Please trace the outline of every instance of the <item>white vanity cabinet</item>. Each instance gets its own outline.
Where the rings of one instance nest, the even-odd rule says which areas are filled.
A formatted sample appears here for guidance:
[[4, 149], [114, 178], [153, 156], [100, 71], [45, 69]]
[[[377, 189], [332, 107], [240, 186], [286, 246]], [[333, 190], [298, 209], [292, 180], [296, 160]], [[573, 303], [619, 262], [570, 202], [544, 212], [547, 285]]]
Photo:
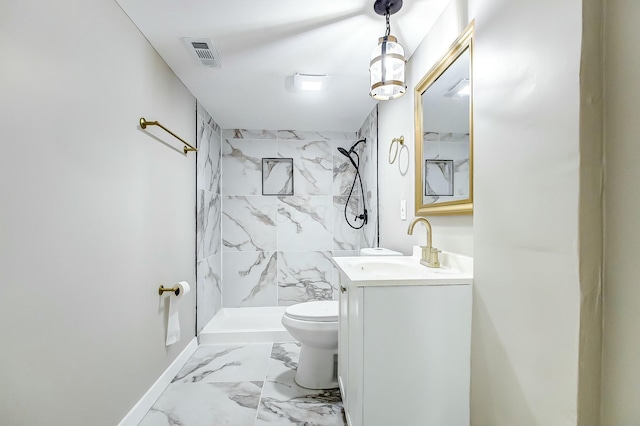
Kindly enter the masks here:
[[340, 315], [338, 377], [349, 426], [469, 426], [470, 357], [471, 309], [472, 302], [471, 279], [434, 285], [411, 280], [352, 281], [342, 269], [340, 275]]

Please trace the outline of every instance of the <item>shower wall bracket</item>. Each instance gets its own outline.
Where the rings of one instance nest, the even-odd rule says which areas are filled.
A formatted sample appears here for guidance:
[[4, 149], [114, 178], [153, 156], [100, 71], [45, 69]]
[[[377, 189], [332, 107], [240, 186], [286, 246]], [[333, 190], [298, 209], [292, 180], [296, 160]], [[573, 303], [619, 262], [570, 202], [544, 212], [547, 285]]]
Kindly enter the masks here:
[[141, 128], [145, 130], [147, 126], [155, 125], [161, 128], [179, 140], [185, 145], [183, 151], [185, 155], [190, 151], [198, 152], [198, 150], [180, 137], [165, 127], [157, 121], [148, 121], [144, 118], [140, 118], [139, 123]]

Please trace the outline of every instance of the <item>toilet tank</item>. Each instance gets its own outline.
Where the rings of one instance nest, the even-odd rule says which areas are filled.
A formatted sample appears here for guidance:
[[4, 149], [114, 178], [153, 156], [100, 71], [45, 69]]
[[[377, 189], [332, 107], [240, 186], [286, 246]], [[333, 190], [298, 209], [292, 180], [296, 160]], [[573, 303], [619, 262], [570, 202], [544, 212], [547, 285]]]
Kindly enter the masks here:
[[360, 248], [360, 256], [400, 256], [404, 255], [400, 252], [384, 248], [379, 247], [375, 248]]

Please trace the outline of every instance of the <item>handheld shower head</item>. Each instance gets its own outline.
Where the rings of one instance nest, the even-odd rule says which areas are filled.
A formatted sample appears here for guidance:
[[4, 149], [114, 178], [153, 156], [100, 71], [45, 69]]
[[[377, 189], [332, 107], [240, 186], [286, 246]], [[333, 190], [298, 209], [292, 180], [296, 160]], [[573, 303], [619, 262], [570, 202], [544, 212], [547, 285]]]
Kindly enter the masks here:
[[[352, 145], [348, 151], [342, 147], [338, 147], [337, 150], [343, 155], [348, 158], [355, 169], [355, 173], [354, 180], [348, 195], [344, 210], [345, 220], [349, 226], [355, 229], [361, 229], [368, 221], [368, 215], [367, 210], [364, 204], [364, 198], [362, 202], [363, 213], [356, 215], [354, 221], [359, 219], [363, 221], [359, 226], [354, 226], [349, 220], [347, 214], [347, 210], [351, 196], [357, 180], [360, 182], [360, 193], [364, 195], [364, 190], [361, 177], [359, 170], [360, 157], [359, 156], [355, 149], [360, 143], [366, 143], [366, 139], [361, 139]], [[356, 160], [353, 159], [355, 155]]]
[[355, 148], [361, 143], [365, 143], [366, 145], [366, 139], [361, 139], [352, 145], [348, 151], [344, 148], [342, 147], [338, 147], [337, 150], [342, 154], [345, 156], [350, 157], [351, 153], [355, 153]]
[[355, 148], [361, 143], [365, 143], [366, 145], [366, 139], [361, 139], [352, 145], [348, 151], [344, 148], [342, 147], [338, 147], [337, 150], [343, 155], [349, 158], [352, 164], [358, 169], [358, 165], [355, 162], [351, 156], [352, 153], [358, 156], [356, 150], [355, 152]]
[[345, 148], [341, 147], [337, 148], [340, 153], [348, 158], [353, 166], [355, 167], [357, 173], [359, 166], [358, 168], [358, 164], [353, 160], [352, 154], [358, 156], [356, 152], [354, 152], [351, 148], [348, 152]]

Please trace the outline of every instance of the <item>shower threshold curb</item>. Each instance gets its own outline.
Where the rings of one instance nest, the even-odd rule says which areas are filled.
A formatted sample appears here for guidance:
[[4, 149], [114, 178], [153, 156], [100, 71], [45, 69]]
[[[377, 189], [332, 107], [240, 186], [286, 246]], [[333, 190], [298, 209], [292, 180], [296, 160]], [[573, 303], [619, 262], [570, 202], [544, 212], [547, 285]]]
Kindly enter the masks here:
[[253, 308], [222, 308], [204, 328], [198, 336], [199, 345], [239, 343], [269, 343], [295, 340], [286, 330], [280, 321], [287, 307], [257, 307]]

